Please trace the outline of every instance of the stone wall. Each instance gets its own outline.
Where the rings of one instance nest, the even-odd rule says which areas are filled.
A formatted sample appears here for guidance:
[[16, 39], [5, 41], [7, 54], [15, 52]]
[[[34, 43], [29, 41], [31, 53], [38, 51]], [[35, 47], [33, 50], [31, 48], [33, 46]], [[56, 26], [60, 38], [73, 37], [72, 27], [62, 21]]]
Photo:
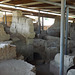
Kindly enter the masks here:
[[24, 16], [22, 16], [22, 12], [20, 11], [15, 11], [13, 12], [12, 23], [10, 28], [10, 32], [13, 33], [18, 33], [24, 37], [25, 37], [26, 42], [27, 44], [31, 43], [31, 42], [35, 36], [34, 28], [32, 19], [28, 18], [27, 18]]
[[52, 36], [58, 36], [59, 38], [60, 34], [60, 21], [61, 21], [59, 17], [56, 17], [55, 20], [54, 24], [49, 28], [48, 27], [47, 34], [48, 34]]
[[[47, 33], [47, 34], [51, 36], [60, 37], [60, 31], [61, 19], [60, 17], [55, 17], [55, 21], [53, 25], [52, 26], [48, 28]], [[70, 33], [70, 29], [69, 31], [70, 24], [68, 24], [68, 36]], [[65, 23], [64, 25], [64, 31], [65, 29]], [[65, 35], [65, 30], [64, 33]]]
[[[56, 37], [48, 36], [49, 39], [48, 40], [46, 39], [47, 40], [39, 39], [34, 39], [33, 45], [33, 49], [34, 51], [32, 52], [39, 53], [41, 55], [42, 59], [49, 62], [50, 60], [54, 59], [55, 55], [59, 52], [59, 45], [60, 41], [58, 37]], [[45, 38], [47, 38], [46, 36]]]
[[75, 69], [70, 69], [72, 70], [68, 71], [67, 75], [75, 75]]

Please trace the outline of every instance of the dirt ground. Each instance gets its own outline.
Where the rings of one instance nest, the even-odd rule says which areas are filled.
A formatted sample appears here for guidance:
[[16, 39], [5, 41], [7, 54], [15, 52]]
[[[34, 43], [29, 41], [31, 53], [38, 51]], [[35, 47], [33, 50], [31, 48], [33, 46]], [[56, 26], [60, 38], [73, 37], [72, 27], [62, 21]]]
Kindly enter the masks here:
[[49, 70], [50, 65], [48, 64], [43, 64], [41, 65], [37, 65], [36, 68], [36, 75], [54, 75], [50, 73], [50, 68]]

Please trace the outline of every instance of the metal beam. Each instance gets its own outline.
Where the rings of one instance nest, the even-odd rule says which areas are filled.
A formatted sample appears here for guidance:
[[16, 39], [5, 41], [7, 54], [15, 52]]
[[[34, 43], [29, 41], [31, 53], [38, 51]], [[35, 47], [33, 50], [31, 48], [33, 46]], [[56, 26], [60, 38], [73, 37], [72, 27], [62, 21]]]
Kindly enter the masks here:
[[41, 9], [50, 8], [61, 8], [59, 6], [53, 7], [55, 6], [46, 6], [48, 7], [44, 6], [46, 7], [28, 7], [31, 8], [37, 8]]
[[65, 54], [67, 55], [68, 54], [67, 47], [68, 43], [67, 45], [68, 39], [68, 21], [69, 17], [68, 19], [69, 13], [69, 7], [67, 5], [66, 12], [66, 25], [65, 38]]
[[[34, 0], [37, 1], [45, 3], [50, 4], [57, 6], [61, 6], [61, 4], [60, 3], [56, 3], [48, 0]], [[74, 9], [75, 9], [75, 6], [68, 5], [69, 8]]]
[[58, 6], [62, 6], [61, 5], [60, 3], [55, 3], [51, 1], [47, 0], [34, 0], [37, 1], [45, 3], [54, 5]]
[[64, 75], [64, 28], [65, 16], [65, 12], [66, 0], [61, 0], [61, 20], [60, 33], [60, 71], [59, 75]]
[[62, 0], [49, 0], [53, 2], [58, 2]]
[[12, 0], [3, 0], [5, 1], [0, 1], [0, 3], [5, 3], [10, 1]]

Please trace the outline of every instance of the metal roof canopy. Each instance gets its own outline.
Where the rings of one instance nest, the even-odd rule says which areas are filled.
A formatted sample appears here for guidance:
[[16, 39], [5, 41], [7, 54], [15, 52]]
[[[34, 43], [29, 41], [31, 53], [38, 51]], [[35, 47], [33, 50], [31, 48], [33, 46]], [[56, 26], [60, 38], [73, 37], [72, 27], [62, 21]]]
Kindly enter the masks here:
[[[9, 5], [22, 7], [27, 8], [41, 10], [49, 10], [47, 11], [52, 12], [56, 10], [56, 11], [60, 11], [60, 7], [61, 5], [60, 0], [0, 0], [0, 3], [3, 4]], [[70, 9], [71, 13], [74, 13], [74, 10], [72, 10], [73, 9], [75, 9], [75, 7], [70, 5], [73, 5], [75, 1], [73, 0], [69, 1], [71, 0], [67, 0], [68, 4], [68, 5], [71, 9], [71, 10]], [[73, 1], [73, 2], [72, 3], [72, 1]], [[2, 8], [2, 7], [1, 6], [1, 8]]]
[[[49, 4], [55, 5], [56, 6], [60, 6], [61, 8], [61, 4], [60, 3], [56, 3], [48, 0], [35, 0], [38, 1], [43, 2]], [[69, 8], [74, 9], [75, 9], [75, 7], [70, 5], [68, 5]], [[67, 5], [66, 4], [66, 6], [67, 6]]]

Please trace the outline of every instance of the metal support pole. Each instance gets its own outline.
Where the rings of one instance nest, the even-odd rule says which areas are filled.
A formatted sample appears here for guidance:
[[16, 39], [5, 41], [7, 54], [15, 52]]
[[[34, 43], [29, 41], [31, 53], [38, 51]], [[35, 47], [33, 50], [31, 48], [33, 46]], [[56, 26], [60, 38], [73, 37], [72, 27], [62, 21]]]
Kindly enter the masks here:
[[60, 71], [59, 75], [64, 75], [64, 29], [65, 17], [65, 10], [66, 4], [66, 0], [61, 0], [61, 20], [60, 33]]
[[38, 17], [38, 34], [42, 33], [41, 32], [41, 28], [40, 19], [40, 12], [39, 10]]
[[42, 32], [44, 29], [44, 17], [42, 17]]
[[66, 12], [66, 25], [65, 38], [65, 54], [67, 55], [68, 54], [67, 47], [68, 43], [67, 45], [68, 41], [68, 21], [69, 11], [69, 7], [67, 5]]
[[5, 24], [7, 24], [7, 20], [6, 11], [5, 14]]

